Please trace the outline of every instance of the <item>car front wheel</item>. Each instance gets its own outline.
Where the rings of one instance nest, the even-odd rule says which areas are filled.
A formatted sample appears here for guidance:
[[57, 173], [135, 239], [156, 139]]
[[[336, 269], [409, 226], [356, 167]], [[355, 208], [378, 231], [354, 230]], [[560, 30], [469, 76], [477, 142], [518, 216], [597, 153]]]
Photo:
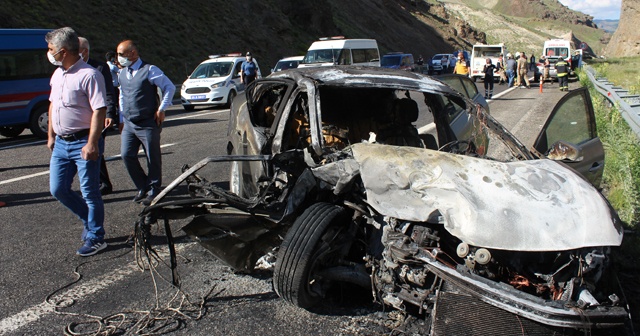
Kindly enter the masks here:
[[230, 108], [234, 98], [236, 97], [236, 92], [233, 90], [232, 89], [229, 93], [226, 106], [228, 108]]
[[278, 253], [273, 279], [274, 288], [278, 295], [288, 302], [302, 308], [310, 308], [319, 302], [325, 295], [333, 282], [323, 275], [322, 271], [337, 266], [342, 258], [344, 253], [346, 240], [351, 241], [347, 232], [349, 225], [349, 218], [345, 209], [339, 206], [327, 203], [316, 203], [307, 208], [301, 216], [297, 218], [285, 237]]

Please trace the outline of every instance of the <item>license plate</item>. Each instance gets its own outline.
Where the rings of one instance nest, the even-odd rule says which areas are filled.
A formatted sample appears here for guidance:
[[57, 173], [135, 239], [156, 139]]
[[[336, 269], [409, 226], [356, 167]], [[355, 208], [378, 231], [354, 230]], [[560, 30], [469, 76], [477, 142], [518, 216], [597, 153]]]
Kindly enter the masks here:
[[191, 99], [206, 99], [206, 95], [193, 95], [192, 94]]

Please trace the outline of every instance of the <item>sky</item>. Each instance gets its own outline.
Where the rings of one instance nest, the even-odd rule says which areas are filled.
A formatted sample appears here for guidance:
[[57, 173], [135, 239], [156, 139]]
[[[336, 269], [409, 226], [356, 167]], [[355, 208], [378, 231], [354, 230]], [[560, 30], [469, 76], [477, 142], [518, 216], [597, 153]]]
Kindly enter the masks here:
[[574, 10], [579, 11], [592, 16], [596, 19], [612, 19], [617, 20], [620, 18], [621, 4], [622, 0], [558, 0], [564, 5]]

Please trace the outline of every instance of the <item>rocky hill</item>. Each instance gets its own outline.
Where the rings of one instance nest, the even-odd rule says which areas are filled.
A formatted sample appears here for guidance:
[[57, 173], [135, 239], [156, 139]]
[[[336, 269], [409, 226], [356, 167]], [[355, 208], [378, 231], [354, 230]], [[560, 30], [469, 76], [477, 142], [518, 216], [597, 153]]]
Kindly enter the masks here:
[[[281, 57], [304, 54], [310, 43], [319, 37], [341, 35], [351, 38], [374, 38], [378, 40], [381, 52], [404, 51], [429, 57], [433, 54], [461, 49], [470, 49], [473, 44], [502, 41], [508, 45], [526, 50], [540, 50], [545, 39], [572, 32], [581, 39], [584, 31], [597, 31], [588, 17], [572, 14], [569, 25], [565, 21], [566, 17], [553, 14], [533, 15], [537, 13], [553, 13], [562, 6], [557, 0], [476, 0], [454, 1], [419, 0], [325, 0], [305, 1], [283, 0], [192, 0], [187, 3], [164, 0], [117, 2], [90, 0], [79, 3], [72, 1], [5, 2], [0, 13], [0, 28], [54, 28], [70, 26], [89, 39], [92, 45], [91, 56], [102, 59], [105, 52], [114, 49], [122, 39], [132, 39], [137, 41], [143, 58], [161, 67], [177, 85], [182, 82], [197, 64], [212, 54], [252, 51], [259, 61], [264, 74]], [[530, 9], [521, 12], [511, 3], [518, 3]], [[588, 43], [593, 46], [598, 38], [594, 36]], [[544, 5], [552, 9], [546, 12], [539, 5]], [[526, 12], [532, 14], [526, 17], [516, 16]]]
[[640, 19], [640, 3], [636, 0], [623, 0], [620, 21], [617, 29], [613, 35], [610, 42], [607, 47], [605, 55], [612, 57], [640, 56], [640, 42], [635, 25]]
[[508, 50], [531, 52], [541, 55], [544, 41], [553, 38], [560, 38], [572, 40], [576, 46], [585, 41], [592, 49], [591, 54], [600, 54], [603, 46], [603, 37], [607, 34], [602, 30], [598, 29], [591, 16], [570, 9], [563, 5], [557, 0], [491, 0], [487, 1], [475, 0], [441, 0], [447, 11], [469, 23], [469, 25], [485, 33], [488, 43], [505, 43]]

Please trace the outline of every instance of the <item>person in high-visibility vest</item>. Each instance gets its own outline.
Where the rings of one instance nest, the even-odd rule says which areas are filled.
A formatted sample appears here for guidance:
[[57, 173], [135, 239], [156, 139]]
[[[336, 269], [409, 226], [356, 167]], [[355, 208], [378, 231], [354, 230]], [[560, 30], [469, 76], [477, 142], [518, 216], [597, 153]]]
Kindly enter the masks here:
[[567, 62], [563, 59], [561, 58], [556, 62], [555, 66], [559, 83], [559, 87], [560, 91], [568, 91], [568, 74], [569, 66]]
[[457, 61], [453, 72], [454, 74], [469, 75], [469, 66], [468, 66], [465, 58], [463, 53], [459, 52]]

